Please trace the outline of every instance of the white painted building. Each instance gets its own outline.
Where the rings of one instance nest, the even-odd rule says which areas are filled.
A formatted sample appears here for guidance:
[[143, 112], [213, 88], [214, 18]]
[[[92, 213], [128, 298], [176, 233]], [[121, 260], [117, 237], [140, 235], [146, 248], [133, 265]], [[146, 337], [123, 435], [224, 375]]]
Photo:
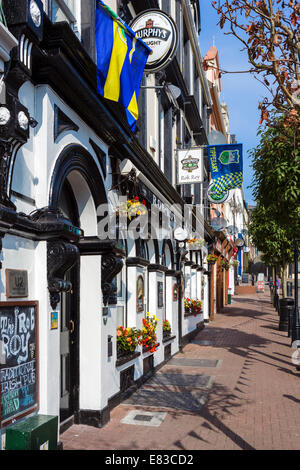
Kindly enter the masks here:
[[[108, 422], [111, 411], [132, 385], [140, 383], [160, 365], [172, 356], [203, 327], [209, 316], [209, 282], [205, 260], [212, 234], [205, 220], [203, 184], [177, 186], [177, 150], [206, 145], [211, 96], [203, 69], [198, 39], [200, 28], [200, 7], [198, 2], [147, 1], [148, 8], [161, 8], [174, 19], [179, 31], [179, 44], [175, 58], [162, 73], [145, 75], [139, 99], [140, 117], [136, 134], [130, 132], [121, 107], [98, 96], [96, 85], [94, 21], [95, 13], [94, 1], [66, 0], [21, 2], [17, 10], [10, 9], [10, 0], [4, 0], [3, 6], [9, 31], [0, 24], [0, 59], [7, 60], [13, 47], [11, 65], [5, 69], [5, 87], [1, 97], [0, 140], [4, 150], [0, 156], [0, 234], [1, 240], [0, 331], [4, 345], [1, 353], [2, 431], [35, 413], [59, 417], [58, 440], [60, 431], [74, 422], [100, 427]], [[153, 236], [146, 240], [122, 239], [120, 227], [118, 240], [101, 238], [105, 213], [98, 209], [105, 203], [111, 217], [119, 210], [118, 200], [122, 196], [125, 200], [139, 197], [147, 208], [169, 216], [169, 235], [160, 240]], [[158, 317], [157, 346], [154, 352], [138, 346], [133, 354], [121, 355], [117, 347], [117, 326], [141, 329], [147, 312]], [[187, 249], [174, 239], [173, 231], [182, 225], [181, 216], [186, 202], [201, 209], [191, 220], [188, 237], [195, 236], [202, 244], [194, 249]], [[127, 23], [145, 9], [144, 1], [106, 1]], [[184, 296], [202, 301], [202, 311], [194, 315], [184, 310]], [[8, 378], [14, 372], [24, 385], [11, 394], [13, 385]], [[208, 177], [208, 168], [204, 161], [203, 150], [198, 149], [203, 178]], [[171, 335], [163, 334], [164, 320], [170, 321]], [[30, 356], [30, 388], [24, 387], [29, 380], [28, 364]]]

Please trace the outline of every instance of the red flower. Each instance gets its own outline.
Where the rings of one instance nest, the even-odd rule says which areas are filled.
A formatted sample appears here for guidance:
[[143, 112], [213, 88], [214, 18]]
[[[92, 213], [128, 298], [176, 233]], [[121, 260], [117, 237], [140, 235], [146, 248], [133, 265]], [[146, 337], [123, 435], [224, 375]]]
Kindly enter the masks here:
[[145, 207], [146, 205], [146, 201], [144, 200], [143, 199], [142, 203]]
[[134, 199], [135, 201], [139, 201], [139, 197], [137, 196], [135, 196]]

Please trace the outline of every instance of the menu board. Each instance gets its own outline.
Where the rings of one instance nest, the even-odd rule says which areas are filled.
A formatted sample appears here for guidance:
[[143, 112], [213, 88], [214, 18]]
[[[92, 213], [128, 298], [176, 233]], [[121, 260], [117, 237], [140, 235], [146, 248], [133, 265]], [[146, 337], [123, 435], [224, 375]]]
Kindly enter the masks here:
[[38, 302], [31, 301], [29, 302], [0, 302], [0, 395], [1, 399], [0, 412], [1, 425], [9, 424], [12, 420], [20, 418], [34, 411], [38, 408], [38, 375], [37, 370], [38, 348], [38, 341], [37, 337], [38, 327]]

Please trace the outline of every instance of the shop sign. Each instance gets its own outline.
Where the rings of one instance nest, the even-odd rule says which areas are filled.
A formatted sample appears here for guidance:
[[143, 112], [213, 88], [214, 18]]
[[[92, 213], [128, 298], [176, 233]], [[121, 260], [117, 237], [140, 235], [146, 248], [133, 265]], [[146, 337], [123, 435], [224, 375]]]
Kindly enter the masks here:
[[6, 294], [7, 298], [20, 298], [28, 296], [28, 272], [25, 270], [6, 269]]
[[264, 281], [257, 281], [257, 292], [264, 292]]
[[58, 329], [58, 313], [56, 310], [55, 312], [51, 312], [51, 319], [50, 328], [51, 330], [55, 330]]
[[177, 151], [178, 159], [178, 173], [177, 184], [188, 184], [201, 183], [203, 179], [202, 164], [202, 153], [201, 148], [196, 147], [191, 149], [179, 150]]
[[136, 16], [130, 25], [132, 29], [136, 34], [138, 38], [145, 42], [152, 51], [149, 56], [145, 68], [145, 72], [153, 73], [163, 69], [172, 61], [176, 53], [178, 42], [178, 34], [176, 24], [170, 16], [158, 9], [149, 9]]
[[173, 300], [174, 302], [178, 300], [178, 285], [176, 282], [173, 286]]
[[143, 312], [144, 310], [144, 279], [142, 275], [139, 275], [137, 279], [137, 303], [136, 308], [137, 306], [137, 312]]
[[8, 425], [14, 420], [19, 419], [38, 409], [38, 316], [38, 302], [33, 301], [23, 302], [0, 302], [0, 342], [2, 361], [0, 375], [1, 421], [1, 425]]

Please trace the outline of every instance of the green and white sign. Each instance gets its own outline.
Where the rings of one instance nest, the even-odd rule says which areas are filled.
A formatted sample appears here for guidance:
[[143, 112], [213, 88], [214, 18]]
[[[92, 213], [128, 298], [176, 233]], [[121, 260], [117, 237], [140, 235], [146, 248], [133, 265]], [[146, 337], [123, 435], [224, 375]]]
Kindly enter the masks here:
[[221, 204], [227, 201], [229, 197], [229, 191], [227, 190], [223, 193], [222, 194], [218, 194], [216, 191], [214, 182], [211, 182], [208, 187], [207, 192], [207, 197], [209, 201], [210, 202], [216, 204]]
[[178, 180], [177, 184], [183, 184], [202, 183], [203, 176], [202, 165], [202, 155], [203, 149], [196, 147], [191, 148], [183, 150], [178, 150]]

